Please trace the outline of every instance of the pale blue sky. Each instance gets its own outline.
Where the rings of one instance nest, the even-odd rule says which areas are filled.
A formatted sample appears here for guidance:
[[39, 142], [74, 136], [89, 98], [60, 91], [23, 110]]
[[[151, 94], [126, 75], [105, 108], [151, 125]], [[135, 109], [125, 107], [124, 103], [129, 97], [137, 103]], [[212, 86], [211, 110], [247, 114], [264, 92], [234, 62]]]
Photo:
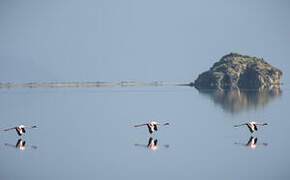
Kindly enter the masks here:
[[286, 63], [290, 49], [290, 3], [286, 1], [192, 1], [188, 0], [174, 1], [170, 0], [148, 1], [138, 1], [134, 0], [114, 1], [110, 0], [102, 1], [70, 1], [60, 0], [44, 1], [30, 0], [26, 1], [14, 0], [1, 0], [0, 6], [0, 80], [4, 82], [59, 81], [80, 81], [84, 80], [97, 81], [117, 81], [126, 80], [147, 81], [158, 80], [175, 81], [194, 80], [198, 74], [207, 69], [224, 55], [232, 51], [253, 56], [263, 57], [272, 64], [283, 70], [290, 68]]

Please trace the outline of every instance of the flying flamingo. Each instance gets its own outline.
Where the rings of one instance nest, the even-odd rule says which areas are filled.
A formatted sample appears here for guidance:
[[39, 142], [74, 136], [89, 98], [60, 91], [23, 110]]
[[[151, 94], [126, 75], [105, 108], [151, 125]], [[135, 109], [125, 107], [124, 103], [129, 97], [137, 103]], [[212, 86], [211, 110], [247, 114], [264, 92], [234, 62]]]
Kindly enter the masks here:
[[252, 149], [254, 149], [259, 145], [263, 146], [267, 146], [269, 144], [265, 143], [259, 143], [261, 144], [257, 143], [257, 140], [259, 139], [255, 138], [254, 138], [251, 136], [247, 144], [239, 143], [234, 143], [236, 144], [244, 146], [249, 147]]
[[28, 129], [37, 128], [37, 126], [33, 125], [35, 126], [28, 126], [20, 125], [18, 126], [6, 129], [3, 130], [6, 131], [7, 131], [15, 129], [18, 135], [20, 136], [25, 133], [26, 133], [25, 127], [26, 128], [30, 128]]
[[236, 127], [237, 127], [246, 125], [249, 129], [252, 134], [253, 132], [258, 130], [257, 126], [259, 125], [262, 126], [269, 125], [267, 123], [263, 123], [251, 122], [247, 122], [249, 123], [245, 123], [238, 125], [233, 126]]
[[[155, 150], [158, 149], [158, 145], [157, 144], [158, 140], [156, 139], [152, 139], [154, 138], [150, 137], [147, 145], [143, 144], [135, 144], [135, 146], [143, 147], [148, 148], [151, 150]], [[163, 147], [168, 148], [169, 148], [169, 145], [163, 145]]]
[[149, 133], [152, 134], [153, 132], [158, 130], [157, 127], [157, 125], [161, 125], [166, 126], [164, 125], [169, 125], [169, 123], [168, 122], [161, 124], [157, 122], [155, 122], [154, 121], [144, 124], [136, 125], [133, 127], [138, 127], [147, 126], [149, 130]]

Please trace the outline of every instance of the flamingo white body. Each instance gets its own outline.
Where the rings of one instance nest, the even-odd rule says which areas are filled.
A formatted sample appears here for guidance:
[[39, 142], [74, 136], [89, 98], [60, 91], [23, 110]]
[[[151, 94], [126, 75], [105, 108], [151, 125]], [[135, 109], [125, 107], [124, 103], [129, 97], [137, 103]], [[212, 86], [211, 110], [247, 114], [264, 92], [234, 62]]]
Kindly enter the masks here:
[[239, 125], [235, 125], [234, 127], [238, 127], [246, 125], [248, 127], [250, 132], [253, 133], [253, 132], [258, 130], [257, 126], [264, 126], [269, 124], [265, 123], [259, 123], [251, 121], [251, 122], [244, 123]]
[[4, 129], [4, 131], [14, 130], [15, 129], [18, 135], [21, 136], [25, 133], [26, 133], [26, 128], [32, 129], [33, 128], [37, 128], [37, 126], [30, 126], [18, 125], [20, 126], [12, 127], [13, 128]]
[[147, 126], [150, 134], [151, 134], [156, 131], [158, 130], [157, 125], [161, 125], [166, 126], [164, 125], [169, 125], [169, 123], [168, 122], [161, 124], [157, 122], [153, 121], [145, 124], [136, 125], [133, 127], [138, 127]]

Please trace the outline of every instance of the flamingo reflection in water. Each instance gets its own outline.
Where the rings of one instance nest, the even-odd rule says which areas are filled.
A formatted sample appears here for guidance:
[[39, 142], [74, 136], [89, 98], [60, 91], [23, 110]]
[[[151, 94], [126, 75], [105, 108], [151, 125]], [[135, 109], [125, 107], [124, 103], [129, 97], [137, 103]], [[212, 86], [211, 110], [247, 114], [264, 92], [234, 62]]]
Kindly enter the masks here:
[[147, 148], [151, 150], [156, 150], [159, 148], [157, 147], [162, 147], [169, 148], [169, 145], [168, 144], [164, 145], [160, 145], [160, 146], [157, 145], [158, 141], [157, 139], [152, 139], [154, 138], [150, 137], [147, 145], [145, 144], [135, 144], [136, 147], [142, 147]]
[[251, 147], [249, 148], [254, 149], [258, 146], [266, 146], [269, 144], [265, 143], [257, 143], [258, 140], [257, 137], [255, 138], [251, 136], [249, 139], [248, 143], [244, 144], [245, 143], [237, 143], [237, 142], [234, 144], [241, 145], [247, 147]]
[[[14, 145], [6, 143], [4, 144], [5, 146], [15, 148], [21, 150], [25, 150], [27, 146], [26, 147], [26, 141], [22, 140], [23, 139], [18, 139], [17, 143], [15, 144], [17, 145]], [[30, 146], [27, 147], [29, 147], [33, 149], [37, 149], [37, 146], [32, 146], [34, 145]]]

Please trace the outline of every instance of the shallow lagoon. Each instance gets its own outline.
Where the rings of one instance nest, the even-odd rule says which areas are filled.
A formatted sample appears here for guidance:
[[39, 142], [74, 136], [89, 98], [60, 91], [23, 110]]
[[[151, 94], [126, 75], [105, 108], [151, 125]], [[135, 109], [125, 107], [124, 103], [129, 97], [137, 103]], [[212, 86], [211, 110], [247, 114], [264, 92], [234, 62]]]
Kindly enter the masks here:
[[[182, 178], [187, 179], [207, 179], [211, 178], [220, 179], [230, 178], [239, 179], [251, 178], [260, 179], [288, 179], [289, 175], [288, 168], [290, 161], [288, 153], [290, 149], [288, 128], [290, 124], [287, 117], [288, 110], [287, 103], [290, 99], [289, 91], [285, 85], [284, 91], [278, 96], [261, 105], [253, 106], [236, 112], [226, 109], [227, 105], [215, 102], [211, 96], [205, 95], [193, 88], [181, 86], [177, 87], [121, 87], [77, 88], [29, 88], [1, 89], [1, 127], [8, 127], [19, 123], [40, 125], [38, 129], [31, 130], [21, 139], [27, 142], [24, 151], [5, 145], [5, 143], [15, 145], [19, 139], [14, 132], [1, 132], [1, 151], [2, 158], [0, 174], [2, 179], [13, 179], [17, 178], [30, 179], [62, 179], [66, 178], [77, 179], [114, 179], [118, 178], [135, 179], [148, 179], [148, 174], [153, 173], [155, 178], [170, 179]], [[158, 132], [150, 135], [146, 128], [133, 128], [133, 125], [151, 120], [168, 121], [172, 124], [168, 127], [160, 127]], [[237, 129], [233, 128], [234, 124], [242, 123], [251, 120], [270, 123], [268, 127], [262, 127], [255, 134], [251, 135], [246, 127]], [[248, 147], [240, 144], [246, 144], [252, 136], [258, 140], [256, 148]], [[146, 147], [150, 137], [157, 140], [157, 149], [153, 150]], [[141, 144], [145, 146], [138, 146], [134, 144]], [[37, 146], [36, 150], [30, 146]]]

